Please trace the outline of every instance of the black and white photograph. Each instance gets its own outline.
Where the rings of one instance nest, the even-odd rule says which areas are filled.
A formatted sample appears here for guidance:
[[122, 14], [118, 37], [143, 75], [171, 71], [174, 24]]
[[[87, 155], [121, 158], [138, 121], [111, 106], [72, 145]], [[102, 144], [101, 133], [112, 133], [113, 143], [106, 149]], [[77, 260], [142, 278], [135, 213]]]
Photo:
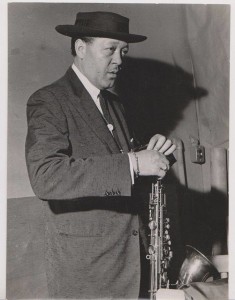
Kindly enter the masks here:
[[7, 2], [7, 166], [6, 249], [6, 299], [79, 299], [220, 300], [235, 299], [229, 293], [230, 225], [231, 219], [229, 207], [229, 154], [231, 31], [231, 4], [139, 3]]

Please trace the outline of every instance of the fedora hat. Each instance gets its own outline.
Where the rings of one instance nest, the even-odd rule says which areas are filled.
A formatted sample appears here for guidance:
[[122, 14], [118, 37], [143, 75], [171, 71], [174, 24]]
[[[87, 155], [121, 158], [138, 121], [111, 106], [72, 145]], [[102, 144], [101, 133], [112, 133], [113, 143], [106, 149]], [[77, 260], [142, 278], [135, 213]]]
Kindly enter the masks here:
[[83, 12], [77, 13], [76, 20], [74, 25], [59, 25], [55, 28], [58, 33], [71, 37], [103, 37], [121, 40], [130, 43], [135, 43], [143, 41], [148, 37], [142, 35], [132, 34], [129, 33], [129, 19], [118, 14], [109, 12], [105, 12]]

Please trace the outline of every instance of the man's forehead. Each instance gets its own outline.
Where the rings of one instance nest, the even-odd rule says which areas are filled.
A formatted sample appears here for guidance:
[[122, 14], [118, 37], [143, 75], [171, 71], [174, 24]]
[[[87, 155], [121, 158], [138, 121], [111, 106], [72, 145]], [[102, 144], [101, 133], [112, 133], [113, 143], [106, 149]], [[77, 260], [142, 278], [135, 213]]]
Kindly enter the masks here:
[[128, 46], [128, 45], [129, 44], [124, 41], [119, 40], [115, 39], [107, 38], [99, 37], [95, 37], [94, 40], [95, 40], [99, 43], [106, 45], [112, 45], [119, 46], [123, 47]]

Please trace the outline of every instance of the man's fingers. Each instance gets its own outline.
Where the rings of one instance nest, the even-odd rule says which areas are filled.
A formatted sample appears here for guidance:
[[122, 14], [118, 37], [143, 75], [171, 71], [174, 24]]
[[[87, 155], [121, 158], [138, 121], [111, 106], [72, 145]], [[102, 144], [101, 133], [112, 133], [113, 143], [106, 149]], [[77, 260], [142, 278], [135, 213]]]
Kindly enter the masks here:
[[176, 147], [177, 146], [173, 144], [168, 150], [167, 148], [167, 150], [164, 154], [165, 156], [166, 154], [166, 156], [171, 154], [175, 151]]
[[162, 135], [158, 134], [156, 134], [151, 138], [147, 147], [147, 150], [156, 150], [161, 153], [165, 155], [169, 155], [169, 154], [173, 153], [176, 148], [176, 147], [172, 142], [170, 139], [166, 139], [166, 137]]
[[155, 135], [151, 138], [147, 147], [147, 150], [153, 150], [156, 143], [156, 142], [160, 136], [160, 135], [157, 134]]
[[159, 150], [157, 150], [161, 153], [164, 153], [165, 155], [165, 151], [169, 149], [172, 145], [172, 141], [169, 139], [168, 138]]
[[159, 179], [161, 179], [165, 177], [166, 173], [166, 171], [160, 170], [158, 174]]
[[158, 150], [161, 149], [164, 144], [166, 140], [166, 137], [164, 136], [160, 136], [154, 147], [154, 150], [160, 151]]
[[148, 145], [147, 150], [158, 150], [162, 147], [166, 140], [166, 138], [164, 136], [157, 134], [153, 136], [150, 140]]
[[162, 170], [166, 172], [167, 171], [170, 169], [169, 162], [167, 163], [162, 162], [158, 164], [160, 165], [159, 166], [160, 170]]

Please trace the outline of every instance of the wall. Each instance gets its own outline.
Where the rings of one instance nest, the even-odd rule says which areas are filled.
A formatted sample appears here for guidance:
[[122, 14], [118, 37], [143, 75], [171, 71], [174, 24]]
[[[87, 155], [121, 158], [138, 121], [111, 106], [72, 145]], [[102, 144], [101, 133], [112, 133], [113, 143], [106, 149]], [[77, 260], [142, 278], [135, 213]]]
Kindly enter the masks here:
[[[210, 150], [215, 147], [225, 148], [228, 149], [229, 143], [229, 127], [228, 113], [229, 111], [229, 23], [229, 9], [225, 6], [221, 7], [215, 6], [208, 7], [198, 6], [189, 6], [186, 7], [184, 12], [187, 25], [187, 30], [188, 48], [191, 56], [195, 74], [195, 84], [199, 85], [204, 85], [208, 91], [208, 94], [204, 101], [200, 101], [196, 102], [196, 108], [198, 120], [198, 130], [201, 143], [206, 147], [207, 153], [207, 160], [210, 161]], [[210, 164], [206, 164], [202, 166], [203, 184], [203, 191], [210, 191]]]
[[[57, 33], [53, 28], [59, 24], [73, 24], [77, 11], [105, 10], [120, 13], [130, 18], [130, 31], [149, 36], [146, 42], [130, 45], [129, 58], [126, 63], [129, 68], [124, 69], [119, 92], [128, 91], [123, 96], [130, 121], [139, 134], [140, 139], [146, 141], [151, 134], [159, 131], [170, 136], [176, 136], [184, 142], [187, 182], [188, 188], [179, 194], [179, 205], [184, 226], [188, 230], [183, 237], [188, 242], [192, 237], [192, 217], [202, 222], [199, 227], [197, 222], [195, 227], [199, 228], [198, 239], [209, 243], [207, 236], [212, 230], [210, 226], [203, 223], [208, 216], [202, 211], [210, 208], [210, 204], [205, 205], [205, 196], [211, 191], [210, 168], [210, 152], [213, 147], [228, 147], [229, 65], [229, 5], [186, 5], [124, 4], [86, 4], [12, 3], [9, 6], [9, 52], [8, 149], [8, 299], [16, 295], [23, 297], [46, 297], [44, 268], [41, 261], [42, 257], [41, 207], [30, 187], [24, 159], [24, 147], [26, 132], [26, 118], [25, 113], [27, 100], [34, 91], [62, 76], [72, 61], [69, 39]], [[202, 165], [192, 163], [190, 157], [191, 137], [198, 139], [206, 148], [206, 163]], [[179, 180], [176, 172], [174, 180]], [[197, 238], [195, 233], [194, 242]]]

